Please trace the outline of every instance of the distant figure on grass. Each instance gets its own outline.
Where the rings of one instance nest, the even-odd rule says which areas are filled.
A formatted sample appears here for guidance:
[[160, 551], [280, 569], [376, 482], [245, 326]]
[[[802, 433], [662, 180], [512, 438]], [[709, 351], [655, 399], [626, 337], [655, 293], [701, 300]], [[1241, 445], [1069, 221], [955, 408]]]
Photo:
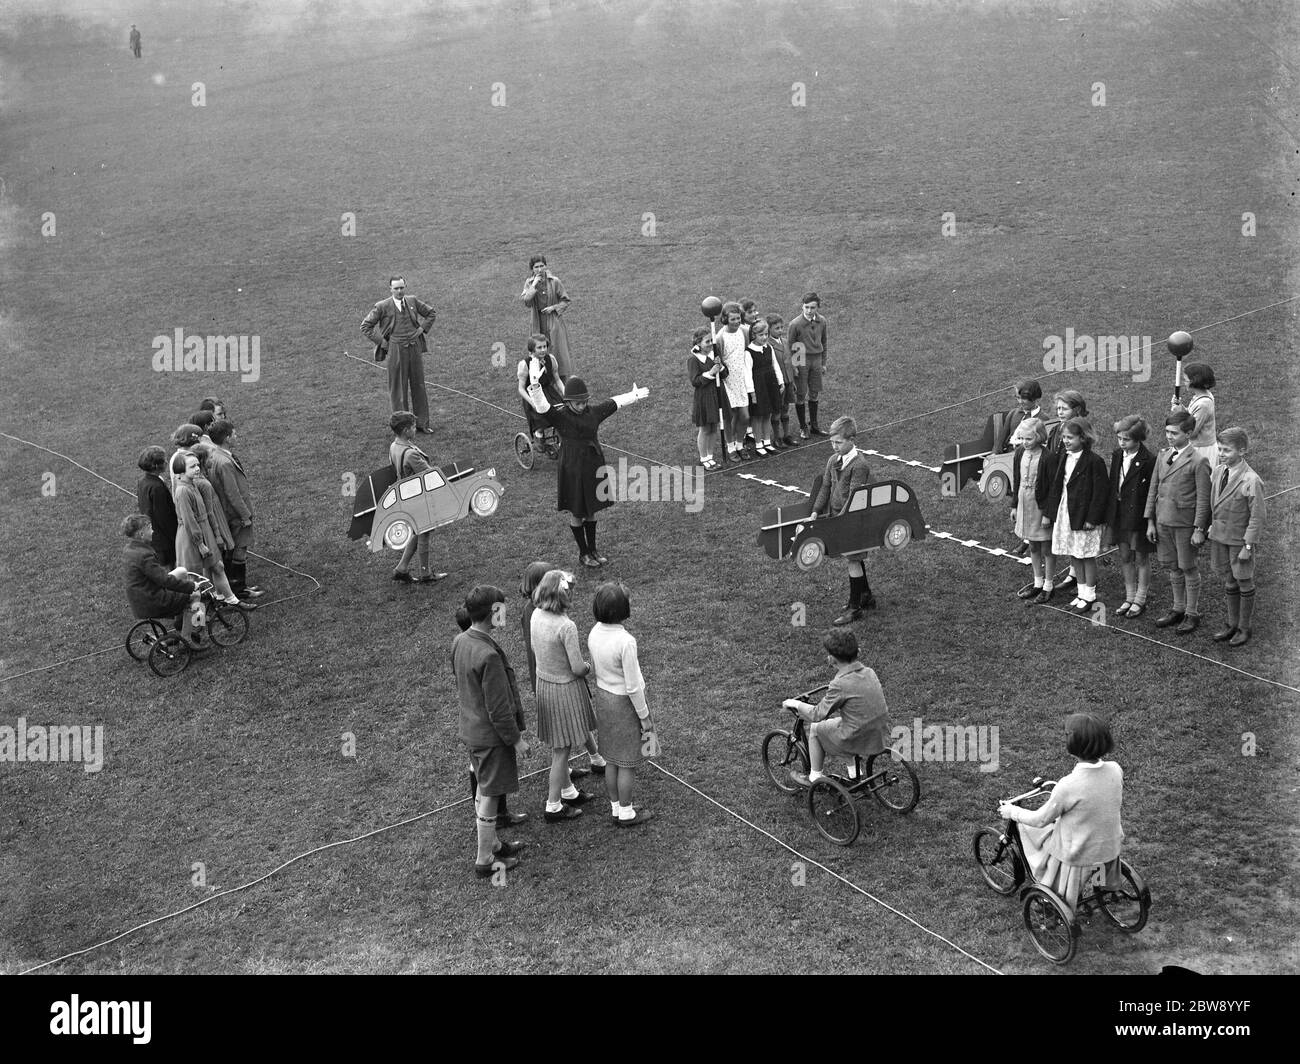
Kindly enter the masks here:
[[[399, 411], [390, 417], [389, 425], [394, 438], [390, 446], [390, 460], [399, 480], [433, 468], [428, 456], [415, 444], [416, 416], [408, 411]], [[446, 578], [447, 572], [434, 572], [429, 562], [431, 531], [410, 537], [392, 574], [392, 579], [399, 582], [432, 584]], [[414, 576], [409, 571], [418, 551], [418, 563]]]
[[428, 350], [426, 337], [436, 318], [435, 309], [418, 299], [407, 296], [404, 278], [394, 275], [390, 280], [390, 297], [375, 304], [361, 324], [361, 332], [375, 347], [375, 361], [387, 361], [391, 411], [413, 411], [418, 432], [430, 433], [428, 401], [425, 383], [423, 359]]
[[137, 463], [143, 474], [137, 485], [137, 501], [139, 513], [148, 517], [152, 528], [152, 542], [160, 562], [169, 569], [176, 565], [176, 537], [178, 521], [170, 484], [163, 477], [167, 459], [166, 453], [162, 447], [154, 445], [141, 450]]
[[1185, 409], [1195, 418], [1195, 425], [1190, 434], [1191, 444], [1206, 460], [1211, 470], [1215, 470], [1219, 463], [1219, 450], [1217, 444], [1216, 405], [1212, 389], [1216, 383], [1214, 372], [1208, 364], [1192, 363], [1183, 368], [1183, 376], [1187, 383], [1191, 398], [1184, 402], [1177, 398], [1172, 400], [1171, 410]]
[[1210, 470], [1205, 458], [1190, 444], [1190, 433], [1195, 427], [1195, 416], [1182, 408], [1169, 412], [1165, 420], [1165, 432], [1168, 448], [1158, 454], [1145, 511], [1148, 541], [1155, 544], [1161, 565], [1168, 566], [1173, 601], [1169, 610], [1155, 622], [1159, 628], [1175, 626], [1179, 635], [1191, 634], [1199, 626], [1201, 578], [1197, 555], [1210, 527]]
[[1046, 479], [1049, 467], [1044, 446], [1047, 434], [1045, 424], [1040, 418], [1034, 417], [1020, 421], [1013, 436], [1015, 447], [1012, 464], [1011, 517], [1016, 535], [1027, 545], [1033, 574], [1033, 582], [1016, 593], [1028, 605], [1050, 602], [1054, 590], [1055, 560], [1051, 550], [1051, 527], [1044, 522], [1038, 499], [1038, 485]]
[[253, 520], [252, 501], [244, 465], [231, 449], [238, 441], [238, 434], [232, 422], [219, 418], [208, 427], [212, 445], [207, 458], [208, 473], [233, 538], [233, 546], [224, 560], [233, 590], [241, 597], [256, 598], [264, 594], [263, 589], [247, 583], [247, 557], [253, 542]]
[[1212, 474], [1210, 539], [1212, 567], [1223, 577], [1228, 617], [1225, 626], [1213, 635], [1214, 640], [1237, 648], [1248, 642], [1251, 634], [1256, 592], [1254, 578], [1255, 548], [1262, 537], [1266, 514], [1264, 484], [1245, 459], [1249, 444], [1245, 430], [1233, 427], [1218, 433], [1220, 465]]
[[707, 471], [717, 470], [721, 466], [715, 457], [719, 444], [719, 427], [721, 415], [719, 381], [728, 371], [711, 344], [709, 327], [700, 327], [694, 330], [690, 355], [687, 361], [688, 378], [692, 388], [692, 419], [697, 429], [697, 448], [703, 468]]
[[570, 749], [587, 742], [596, 724], [586, 679], [592, 668], [583, 658], [576, 624], [567, 614], [571, 601], [573, 574], [562, 570], [550, 570], [539, 583], [532, 596], [536, 607], [530, 618], [530, 642], [536, 661], [537, 732], [539, 740], [550, 747], [552, 753], [545, 816], [547, 823], [576, 819], [583, 812], [579, 807], [592, 800], [593, 794], [578, 789], [572, 782], [568, 765]]
[[1109, 503], [1109, 481], [1105, 461], [1093, 451], [1096, 434], [1087, 418], [1077, 417], [1065, 422], [1062, 433], [1063, 455], [1051, 468], [1049, 481], [1039, 480], [1037, 492], [1044, 527], [1052, 530], [1051, 551], [1058, 557], [1069, 557], [1077, 577], [1077, 595], [1068, 608], [1080, 614], [1090, 613], [1097, 598], [1097, 560], [1101, 551], [1101, 528], [1105, 524]]
[[557, 430], [562, 444], [557, 470], [557, 510], [567, 512], [572, 533], [579, 549], [581, 565], [597, 568], [608, 563], [608, 558], [598, 552], [596, 541], [596, 518], [599, 511], [613, 504], [608, 492], [598, 491], [598, 480], [609, 471], [598, 437], [599, 425], [619, 409], [648, 396], [648, 390], [634, 387], [630, 392], [591, 404], [585, 380], [573, 376], [565, 383], [564, 404], [552, 405], [538, 385], [529, 389], [530, 402], [541, 418]]
[[517, 363], [517, 389], [530, 430], [534, 438], [542, 439], [546, 426], [533, 408], [528, 396], [529, 389], [534, 386], [540, 387], [551, 405], [556, 406], [563, 402], [563, 381], [560, 376], [557, 360], [550, 351], [550, 343], [547, 337], [540, 332], [532, 335], [527, 342], [527, 355]]
[[455, 637], [451, 649], [451, 664], [456, 679], [459, 702], [459, 736], [468, 749], [477, 786], [475, 808], [478, 845], [474, 873], [484, 879], [518, 866], [518, 854], [525, 846], [520, 842], [502, 842], [497, 835], [499, 798], [519, 791], [517, 757], [529, 755], [529, 745], [523, 735], [523, 711], [515, 674], [501, 648], [492, 635], [492, 629], [502, 614], [493, 608], [506, 600], [500, 588], [481, 584], [472, 589], [465, 601], [470, 627]]
[[[801, 312], [791, 320], [787, 329], [787, 341], [795, 374], [796, 411], [800, 425], [800, 439], [828, 435], [819, 427], [818, 406], [828, 359], [828, 338], [825, 318], [820, 313], [820, 299], [816, 292], [809, 292], [801, 298]], [[804, 410], [807, 402], [807, 416]]]
[[142, 40], [141, 35], [134, 23], [130, 26], [129, 39], [129, 46], [131, 51], [135, 58], [140, 59], [142, 56]]
[[606, 784], [613, 820], [621, 827], [632, 827], [653, 819], [650, 810], [633, 808], [634, 773], [649, 756], [658, 756], [654, 725], [645, 695], [645, 683], [640, 670], [636, 640], [622, 624], [631, 614], [627, 588], [620, 583], [606, 582], [597, 588], [593, 601], [593, 612], [596, 622], [588, 637], [588, 647], [596, 680], [594, 710], [603, 751], [608, 760]]
[[[822, 516], [837, 516], [845, 512], [855, 491], [870, 483], [870, 469], [866, 459], [856, 448], [857, 425], [852, 417], [842, 416], [831, 425], [830, 444], [834, 453], [827, 462], [819, 491], [813, 501], [810, 521]], [[863, 610], [875, 608], [876, 604], [865, 570], [865, 551], [858, 557], [847, 556], [849, 572], [849, 599], [843, 613], [832, 622], [838, 626], [847, 625], [861, 619]]]
[[807, 787], [823, 776], [824, 756], [829, 753], [846, 757], [851, 761], [854, 756], [868, 757], [887, 749], [886, 738], [889, 734], [888, 712], [880, 683], [875, 672], [858, 660], [859, 644], [855, 634], [845, 629], [834, 629], [826, 633], [823, 642], [827, 662], [835, 669], [835, 673], [820, 702], [814, 705], [790, 698], [782, 704], [808, 722], [809, 770], [808, 776], [793, 770], [790, 778], [798, 785]]
[[548, 339], [550, 350], [558, 365], [561, 382], [567, 381], [575, 370], [568, 339], [567, 329], [562, 319], [571, 301], [560, 279], [550, 272], [544, 255], [536, 254], [529, 259], [530, 273], [520, 297], [530, 311], [531, 331], [535, 334], [540, 333]]
[[[520, 590], [524, 603], [521, 615], [521, 627], [527, 656], [530, 686], [535, 699], [537, 692], [536, 657], [532, 643], [531, 619], [536, 607], [533, 598], [534, 592], [544, 576], [556, 568], [548, 562], [534, 561], [526, 567], [521, 577]], [[569, 779], [574, 780], [585, 777], [590, 771], [602, 776], [606, 770], [606, 761], [600, 754], [595, 733], [590, 731], [584, 745], [590, 760], [591, 769], [569, 766]]]
[[1144, 613], [1150, 585], [1152, 545], [1146, 535], [1145, 512], [1156, 460], [1146, 446], [1147, 424], [1140, 416], [1130, 415], [1113, 424], [1118, 445], [1112, 455], [1107, 523], [1110, 537], [1116, 548], [1125, 583], [1125, 600], [1115, 611], [1116, 615], [1136, 618]]
[[728, 301], [723, 307], [720, 317], [723, 324], [714, 331], [713, 341], [715, 356], [725, 367], [726, 373], [722, 374], [724, 395], [722, 416], [725, 420], [726, 446], [726, 460], [738, 462], [754, 458], [755, 454], [745, 442], [749, 421], [749, 394], [753, 388], [747, 372], [747, 332], [743, 327], [743, 316], [740, 304]]
[[140, 619], [156, 618], [179, 619], [178, 626], [182, 636], [191, 647], [200, 647], [192, 635], [193, 624], [192, 607], [199, 599], [194, 580], [183, 568], [167, 569], [160, 560], [151, 542], [154, 530], [147, 515], [133, 514], [123, 520], [120, 531], [129, 539], [124, 548], [125, 575], [127, 595], [134, 616]]
[[191, 452], [180, 452], [172, 461], [174, 477], [173, 494], [179, 525], [176, 542], [176, 556], [179, 564], [189, 572], [204, 573], [213, 583], [217, 595], [229, 604], [247, 608], [234, 593], [229, 584], [221, 558], [221, 541], [213, 527], [210, 515], [196, 480], [202, 477], [199, 457]]
[[1117, 762], [1101, 760], [1114, 748], [1110, 728], [1093, 714], [1076, 713], [1066, 719], [1067, 752], [1079, 761], [1071, 772], [1057, 783], [1045, 805], [1034, 811], [1006, 801], [999, 806], [999, 817], [1019, 822], [1021, 842], [1034, 880], [1057, 893], [1064, 901], [1069, 912], [1074, 912], [1085, 879], [1100, 866], [1108, 887], [1120, 885], [1119, 861], [1124, 835], [1121, 823], [1123, 772]]

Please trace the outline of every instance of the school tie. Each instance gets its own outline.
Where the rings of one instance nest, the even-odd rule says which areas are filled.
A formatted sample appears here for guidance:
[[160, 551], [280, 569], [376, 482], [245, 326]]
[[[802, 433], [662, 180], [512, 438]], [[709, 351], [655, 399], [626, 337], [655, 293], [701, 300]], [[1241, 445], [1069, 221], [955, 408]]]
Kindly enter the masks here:
[[1225, 492], [1230, 470], [1224, 468], [1221, 474], [1218, 494], [1221, 496]]
[[1171, 452], [1169, 457], [1167, 460], [1167, 466], [1171, 466], [1174, 462], [1177, 452]]

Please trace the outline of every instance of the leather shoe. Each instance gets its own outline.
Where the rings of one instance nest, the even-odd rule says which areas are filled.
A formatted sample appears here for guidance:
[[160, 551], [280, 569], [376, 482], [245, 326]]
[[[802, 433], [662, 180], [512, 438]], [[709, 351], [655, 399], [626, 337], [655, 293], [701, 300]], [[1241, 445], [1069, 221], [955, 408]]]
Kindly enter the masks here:
[[1029, 546], [1028, 542], [1022, 540], [1015, 550], [1011, 553], [1018, 557], [1022, 557], [1028, 554], [1029, 550]]
[[492, 860], [485, 864], [474, 863], [475, 874], [478, 878], [487, 879], [492, 877], [496, 871], [509, 871], [517, 867], [520, 863], [518, 857], [500, 857], [494, 856]]
[[782, 441], [787, 448], [793, 448], [797, 446], [796, 440], [792, 436], [788, 435], [783, 437]]
[[811, 426], [809, 431], [812, 436], [823, 437], [828, 437], [829, 433], [821, 429], [819, 425], [815, 424]]
[[1200, 617], [1196, 615], [1192, 615], [1188, 614], [1175, 630], [1178, 635], [1187, 635], [1195, 631], [1200, 626]]
[[392, 580], [399, 582], [410, 583], [414, 582], [409, 573], [405, 572], [394, 571], [392, 574]]
[[1043, 589], [1030, 584], [1021, 588], [1017, 593], [1017, 597], [1021, 599], [1034, 599]]
[[1229, 641], [1229, 647], [1239, 647], [1244, 645], [1249, 641], [1251, 633], [1249, 629], [1245, 629], [1239, 628], [1234, 636]]
[[418, 583], [425, 584], [431, 584], [436, 583], [446, 578], [450, 574], [443, 572], [436, 572], [432, 573], [427, 573], [419, 579]]
[[553, 811], [547, 810], [544, 814], [544, 819], [549, 823], [564, 821], [575, 819], [582, 815], [582, 810], [573, 806], [563, 805], [560, 811]]
[[493, 855], [494, 860], [502, 860], [517, 856], [527, 845], [525, 842], [516, 840], [508, 842], [502, 841], [494, 852]]
[[1032, 600], [1029, 600], [1028, 604], [1035, 605], [1042, 605], [1050, 602], [1054, 595], [1055, 591], [1049, 591], [1044, 588], [1040, 590]]
[[1213, 641], [1218, 642], [1224, 642], [1229, 640], [1237, 633], [1238, 628], [1229, 624], [1214, 633], [1212, 637]]
[[860, 609], [863, 610], [877, 609], [877, 603], [873, 593], [864, 598], [860, 599]]
[[496, 815], [496, 824], [498, 828], [504, 828], [515, 827], [527, 822], [530, 818], [528, 813], [524, 812], [515, 813], [513, 812], [507, 812]]
[[632, 818], [624, 818], [620, 817], [618, 821], [618, 826], [622, 828], [635, 826], [646, 822], [653, 819], [653, 814], [648, 810], [638, 808]]
[[1071, 591], [1077, 591], [1078, 586], [1076, 577], [1067, 575], [1063, 580], [1055, 583], [1055, 590], [1060, 592]]
[[848, 608], [845, 613], [834, 619], [833, 626], [847, 626], [861, 619], [864, 612], [859, 608]]
[[590, 766], [590, 772], [596, 775], [603, 776], [606, 774], [607, 764], [596, 764], [592, 763]]
[[580, 561], [583, 566], [591, 568], [597, 568], [601, 567], [600, 561], [596, 558], [589, 554], [585, 554], [581, 556]]
[[577, 795], [572, 798], [561, 797], [562, 804], [575, 807], [584, 805], [591, 801], [596, 797], [593, 793], [584, 791], [579, 789]]
[[1184, 621], [1185, 615], [1185, 611], [1171, 610], [1155, 621], [1156, 627], [1163, 628], [1178, 624]]

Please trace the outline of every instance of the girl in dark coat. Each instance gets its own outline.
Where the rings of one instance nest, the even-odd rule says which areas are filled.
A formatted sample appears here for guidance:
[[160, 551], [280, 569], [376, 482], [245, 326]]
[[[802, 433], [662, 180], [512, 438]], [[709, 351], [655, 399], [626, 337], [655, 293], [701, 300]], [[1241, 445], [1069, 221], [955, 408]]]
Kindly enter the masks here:
[[154, 445], [144, 449], [139, 456], [137, 464], [144, 474], [137, 485], [137, 500], [139, 513], [149, 518], [153, 529], [153, 545], [161, 563], [168, 568], [176, 566], [175, 536], [179, 525], [169, 483], [163, 478], [166, 462], [166, 453], [161, 446]]
[[1130, 415], [1113, 424], [1119, 445], [1112, 454], [1107, 522], [1112, 540], [1116, 547], [1125, 582], [1125, 600], [1115, 611], [1117, 615], [1137, 617], [1145, 611], [1151, 572], [1151, 553], [1154, 548], [1147, 538], [1145, 510], [1156, 460], [1144, 443], [1147, 436], [1147, 425], [1140, 416]]
[[1100, 552], [1101, 526], [1105, 523], [1109, 501], [1109, 478], [1104, 460], [1092, 451], [1097, 436], [1086, 418], [1074, 417], [1064, 423], [1060, 436], [1063, 447], [1060, 459], [1052, 465], [1048, 481], [1040, 478], [1038, 488], [1044, 525], [1053, 529], [1052, 550], [1055, 555], [1070, 557], [1078, 580], [1078, 594], [1069, 607], [1080, 614], [1091, 613], [1096, 597], [1097, 559]]
[[728, 373], [727, 368], [717, 356], [711, 344], [704, 341], [710, 334], [708, 327], [699, 327], [693, 334], [693, 345], [687, 362], [688, 376], [693, 392], [692, 418], [697, 430], [697, 446], [702, 465], [707, 472], [720, 468], [714, 456], [717, 443], [720, 413], [718, 382]]
[[[613, 502], [608, 466], [598, 439], [599, 425], [618, 409], [648, 396], [648, 389], [633, 388], [631, 392], [591, 404], [585, 380], [571, 376], [565, 384], [564, 404], [552, 405], [539, 385], [529, 386], [529, 398], [541, 419], [557, 430], [562, 444], [557, 470], [557, 510], [567, 512], [572, 533], [579, 548], [581, 564], [598, 568], [608, 563], [608, 558], [598, 552], [596, 545], [596, 515]], [[597, 484], [602, 475], [607, 479], [604, 485]]]

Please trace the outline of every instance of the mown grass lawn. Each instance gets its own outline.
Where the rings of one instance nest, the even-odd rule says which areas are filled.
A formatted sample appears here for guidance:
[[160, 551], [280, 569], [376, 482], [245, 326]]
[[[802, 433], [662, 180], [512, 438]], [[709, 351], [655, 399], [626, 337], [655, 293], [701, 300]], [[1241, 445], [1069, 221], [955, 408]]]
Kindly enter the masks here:
[[[710, 7], [603, 5], [541, 18], [424, 19], [405, 37], [386, 22], [299, 24], [292, 33], [226, 16], [158, 17], [137, 64], [108, 29], [30, 20], [11, 64], [2, 213], [4, 432], [56, 451], [133, 490], [139, 448], [165, 439], [209, 392], [228, 398], [257, 495], [258, 554], [255, 575], [278, 602], [253, 617], [251, 639], [164, 682], [113, 648], [129, 626], [115, 532], [132, 499], [57, 457], [3, 437], [3, 721], [103, 723], [105, 769], [0, 763], [0, 967], [18, 971], [255, 878], [293, 856], [462, 799], [466, 783], [447, 656], [456, 604], [479, 581], [513, 590], [528, 561], [576, 562], [547, 465], [526, 474], [513, 464], [514, 417], [434, 387], [435, 454], [496, 467], [507, 491], [499, 514], [439, 532], [434, 559], [454, 576], [431, 589], [392, 585], [387, 563], [346, 539], [346, 479], [383, 463], [388, 439], [385, 389], [356, 325], [395, 271], [438, 310], [429, 381], [515, 410], [513, 364], [527, 330], [516, 299], [530, 252], [544, 250], [576, 300], [567, 320], [581, 372], [601, 396], [646, 383], [652, 397], [605, 424], [606, 443], [669, 465], [695, 460], [683, 361], [702, 295], [750, 296], [790, 317], [807, 287], [821, 293], [833, 343], [822, 424], [847, 411], [869, 428], [864, 445], [936, 466], [945, 443], [973, 438], [1019, 377], [1041, 375], [1044, 336], [1078, 333], [1162, 336], [1187, 327], [1219, 377], [1219, 422], [1251, 431], [1253, 464], [1274, 492], [1296, 482], [1295, 313], [1294, 292], [1294, 120], [1276, 96], [1287, 64], [1258, 42], [1294, 40], [1294, 14], [1284, 3], [1160, 9], [1132, 3], [1092, 15], [1083, 5]], [[599, 525], [612, 576], [627, 582], [667, 770], [999, 970], [1043, 972], [1012, 903], [982, 889], [968, 857], [970, 835], [1035, 774], [1068, 772], [1061, 721], [1082, 708], [1112, 719], [1125, 772], [1128, 855], [1154, 892], [1150, 926], [1130, 940], [1093, 920], [1070, 972], [1295, 971], [1296, 695], [1217, 663], [1296, 687], [1296, 492], [1272, 501], [1255, 639], [1238, 652], [1196, 635], [1182, 654], [1146, 620], [1130, 626], [1156, 643], [1017, 602], [1022, 567], [934, 538], [870, 562], [880, 609], [857, 629], [895, 721], [998, 727], [1000, 764], [922, 763], [922, 804], [905, 819], [864, 806], [865, 834], [846, 851], [820, 842], [798, 805], [765, 783], [758, 748], [786, 696], [824, 681], [819, 640], [846, 592], [840, 562], [806, 575], [753, 545], [761, 509], [796, 497], [728, 474], [708, 477], [701, 513], [670, 503], [621, 503]], [[653, 768], [639, 786], [658, 819], [640, 833], [615, 831], [599, 807], [574, 825], [521, 828], [531, 849], [504, 889], [474, 881], [469, 805], [298, 862], [273, 880], [59, 966], [70, 972], [981, 972], [969, 958], [824, 874]], [[153, 373], [151, 340], [175, 330], [261, 336], [260, 377]], [[943, 499], [935, 475], [880, 460], [875, 473], [909, 480], [933, 528], [1009, 548], [1006, 513], [973, 490]], [[1101, 428], [1130, 411], [1162, 421], [1171, 370], [1160, 346], [1152, 375], [1064, 373], [1043, 384], [1082, 388]], [[815, 445], [753, 466], [753, 474], [807, 487], [829, 452]], [[515, 803], [540, 819], [543, 785], [534, 775]], [[595, 580], [583, 572], [574, 613], [585, 632]], [[1123, 583], [1107, 560], [1100, 593], [1113, 607]], [[1218, 625], [1221, 593], [1207, 580], [1208, 629]], [[502, 637], [522, 668], [516, 614]], [[40, 237], [41, 212], [56, 213], [57, 235]], [[717, 62], [719, 41], [735, 42], [735, 63]], [[930, 413], [995, 388], [1004, 395]]]

